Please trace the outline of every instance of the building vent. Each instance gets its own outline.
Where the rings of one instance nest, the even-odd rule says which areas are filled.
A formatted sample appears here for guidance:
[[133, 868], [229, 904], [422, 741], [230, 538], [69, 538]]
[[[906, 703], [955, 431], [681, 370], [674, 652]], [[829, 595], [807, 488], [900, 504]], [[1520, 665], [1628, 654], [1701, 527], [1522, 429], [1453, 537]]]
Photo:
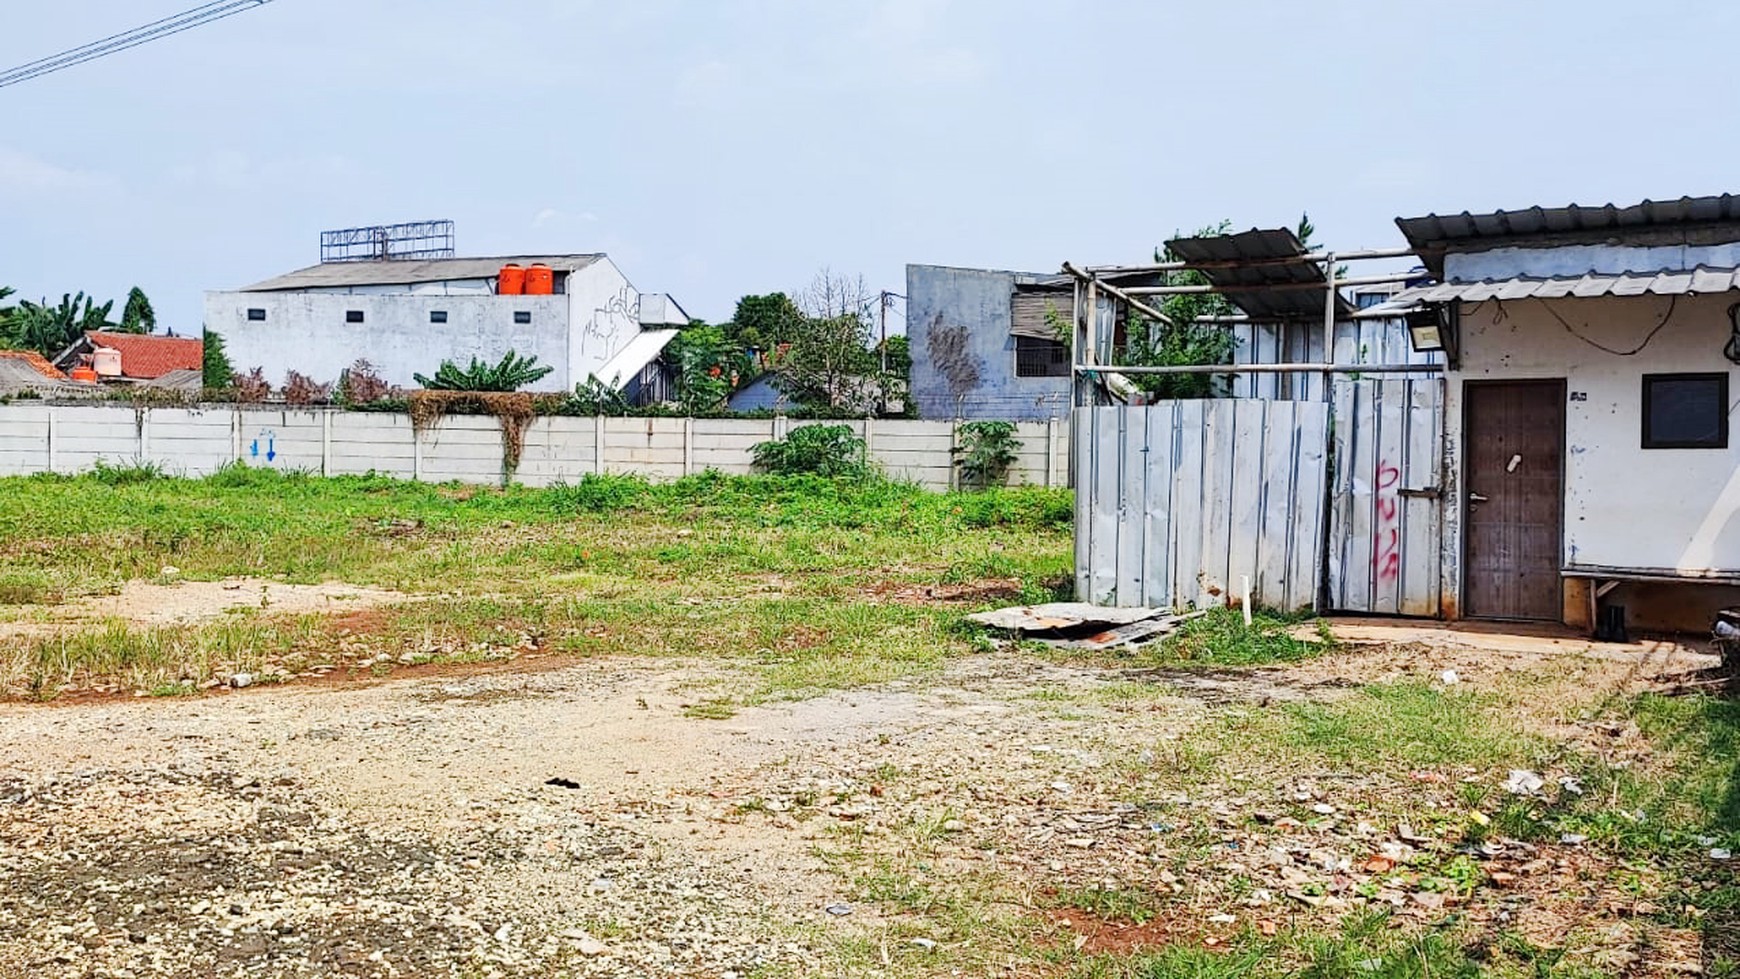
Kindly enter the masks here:
[[444, 324], [448, 322], [448, 313], [444, 310], [434, 310], [430, 312], [429, 322], [433, 324]]
[[265, 308], [249, 308], [246, 312], [246, 317], [249, 322], [264, 322], [267, 318], [267, 314]]
[[513, 315], [514, 323], [521, 325], [531, 324], [532, 320], [532, 313], [529, 311], [515, 311]]
[[365, 315], [363, 310], [350, 310], [346, 312], [346, 322], [352, 324], [357, 324], [365, 322]]

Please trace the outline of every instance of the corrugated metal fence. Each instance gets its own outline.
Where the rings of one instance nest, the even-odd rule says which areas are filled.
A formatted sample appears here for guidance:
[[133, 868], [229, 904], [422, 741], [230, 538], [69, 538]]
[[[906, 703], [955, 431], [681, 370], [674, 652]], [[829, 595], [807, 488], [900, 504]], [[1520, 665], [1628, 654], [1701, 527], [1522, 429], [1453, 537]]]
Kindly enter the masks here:
[[1334, 387], [1335, 478], [1328, 571], [1329, 604], [1334, 610], [1432, 617], [1441, 612], [1440, 531], [1444, 379], [1388, 378], [1338, 381]]
[[1334, 382], [1334, 401], [1226, 399], [1076, 409], [1071, 437], [1078, 477], [1076, 552], [1077, 595], [1091, 602], [1116, 606], [1205, 607], [1236, 600], [1248, 575], [1253, 604], [1287, 611], [1326, 607], [1342, 611], [1436, 616], [1440, 605], [1438, 475], [1442, 464], [1442, 378], [1346, 379]]
[[1329, 406], [1320, 402], [1221, 399], [1166, 402], [1150, 406], [1077, 408], [1071, 437], [1078, 475], [1076, 554], [1077, 596], [1094, 603], [1118, 606], [1184, 607], [1222, 604], [1241, 591], [1243, 576], [1250, 576], [1254, 604], [1292, 610], [1315, 605], [1323, 548]]

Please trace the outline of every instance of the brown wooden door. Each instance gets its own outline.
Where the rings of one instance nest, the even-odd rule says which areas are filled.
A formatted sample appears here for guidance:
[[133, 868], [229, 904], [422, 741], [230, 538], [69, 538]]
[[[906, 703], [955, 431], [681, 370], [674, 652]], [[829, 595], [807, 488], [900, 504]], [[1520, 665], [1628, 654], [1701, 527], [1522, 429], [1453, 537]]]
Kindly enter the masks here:
[[1465, 496], [1464, 612], [1474, 619], [1559, 620], [1562, 616], [1561, 556], [1565, 385], [1563, 381], [1469, 383], [1465, 388]]

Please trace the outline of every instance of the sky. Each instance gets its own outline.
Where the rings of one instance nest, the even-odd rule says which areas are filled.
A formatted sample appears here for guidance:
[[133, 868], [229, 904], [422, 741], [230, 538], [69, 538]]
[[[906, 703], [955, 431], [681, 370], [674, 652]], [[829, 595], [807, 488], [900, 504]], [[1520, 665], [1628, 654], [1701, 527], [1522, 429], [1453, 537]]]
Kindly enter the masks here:
[[[1401, 245], [1393, 220], [1401, 215], [1662, 199], [1733, 191], [1740, 145], [1732, 39], [1740, 28], [1740, 4], [1596, 0], [1475, 0], [1430, 4], [1345, 0], [1219, 3], [989, 0], [275, 0], [236, 17], [0, 92], [0, 282], [33, 299], [82, 290], [107, 299], [144, 287], [166, 328], [199, 330], [203, 291], [243, 285], [316, 262], [322, 229], [435, 218], [454, 218], [461, 255], [607, 251], [640, 291], [671, 293], [696, 318], [727, 320], [739, 295], [800, 289], [823, 268], [899, 294], [908, 262], [1055, 272], [1062, 263], [1142, 262], [1170, 234], [1229, 219], [1236, 228], [1290, 226], [1308, 210], [1322, 244], [1341, 249]], [[197, 0], [65, 0], [11, 5], [0, 38], [0, 69], [23, 63], [189, 8]]]

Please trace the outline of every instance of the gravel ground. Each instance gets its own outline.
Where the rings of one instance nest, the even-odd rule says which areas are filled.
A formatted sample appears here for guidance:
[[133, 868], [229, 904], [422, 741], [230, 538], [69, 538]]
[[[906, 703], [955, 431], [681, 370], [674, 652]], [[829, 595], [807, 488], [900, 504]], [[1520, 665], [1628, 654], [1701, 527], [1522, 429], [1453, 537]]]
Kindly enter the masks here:
[[[1018, 707], [950, 686], [847, 694], [754, 709], [722, 722], [685, 718], [681, 709], [723, 678], [694, 667], [592, 664], [545, 672], [411, 680], [364, 687], [253, 689], [191, 699], [0, 707], [0, 938], [0, 967], [41, 976], [236, 976], [749, 975], [758, 970], [803, 974], [819, 969], [831, 929], [844, 933], [876, 925], [870, 908], [846, 919], [823, 910], [840, 901], [839, 881], [813, 857], [809, 841], [735, 817], [736, 788], [747, 780], [771, 794], [801, 790], [800, 776], [781, 770], [794, 757], [844, 757], [869, 747], [938, 736], [963, 720], [1019, 726]], [[973, 683], [1013, 691], [1035, 681], [1035, 667]]]
[[[1580, 881], [1592, 872], [1581, 853], [1518, 848], [1492, 853], [1490, 868], [1516, 880], [1467, 907], [1441, 906], [1433, 896], [1361, 887], [1384, 876], [1361, 866], [1379, 857], [1401, 866], [1450, 844], [1367, 823], [1360, 810], [1395, 784], [1300, 780], [1275, 790], [1132, 798], [1132, 771], [1168, 766], [1167, 747], [1220, 704], [1345, 696], [1344, 676], [1457, 666], [1471, 685], [1510, 668], [1491, 654], [1389, 656], [1379, 649], [1286, 671], [1215, 675], [1066, 669], [1009, 653], [968, 658], [937, 679], [753, 708], [723, 721], [684, 717], [683, 706], [708, 699], [731, 675], [696, 665], [591, 661], [555, 669], [399, 680], [367, 686], [254, 688], [194, 698], [0, 707], [0, 974], [41, 976], [729, 976], [874, 974], [876, 964], [842, 958], [845, 945], [883, 941], [881, 956], [925, 956], [934, 944], [975, 940], [855, 892], [851, 869], [822, 862], [848, 838], [870, 858], [896, 861], [923, 845], [932, 885], [997, 874], [1022, 897], [1034, 925], [1090, 951], [1125, 947], [1080, 914], [1047, 913], [1044, 896], [1068, 888], [1138, 886], [1176, 893], [1173, 935], [1211, 941], [1238, 928], [1321, 922], [1374, 901], [1429, 921], [1456, 912], [1524, 923], [1543, 913], [1630, 920]], [[1614, 939], [1615, 964], [1636, 962], [1646, 944], [1676, 937], [1628, 932]], [[1155, 686], [1135, 698], [1112, 696], [1112, 684]], [[1454, 785], [1423, 787], [1454, 807]]]

